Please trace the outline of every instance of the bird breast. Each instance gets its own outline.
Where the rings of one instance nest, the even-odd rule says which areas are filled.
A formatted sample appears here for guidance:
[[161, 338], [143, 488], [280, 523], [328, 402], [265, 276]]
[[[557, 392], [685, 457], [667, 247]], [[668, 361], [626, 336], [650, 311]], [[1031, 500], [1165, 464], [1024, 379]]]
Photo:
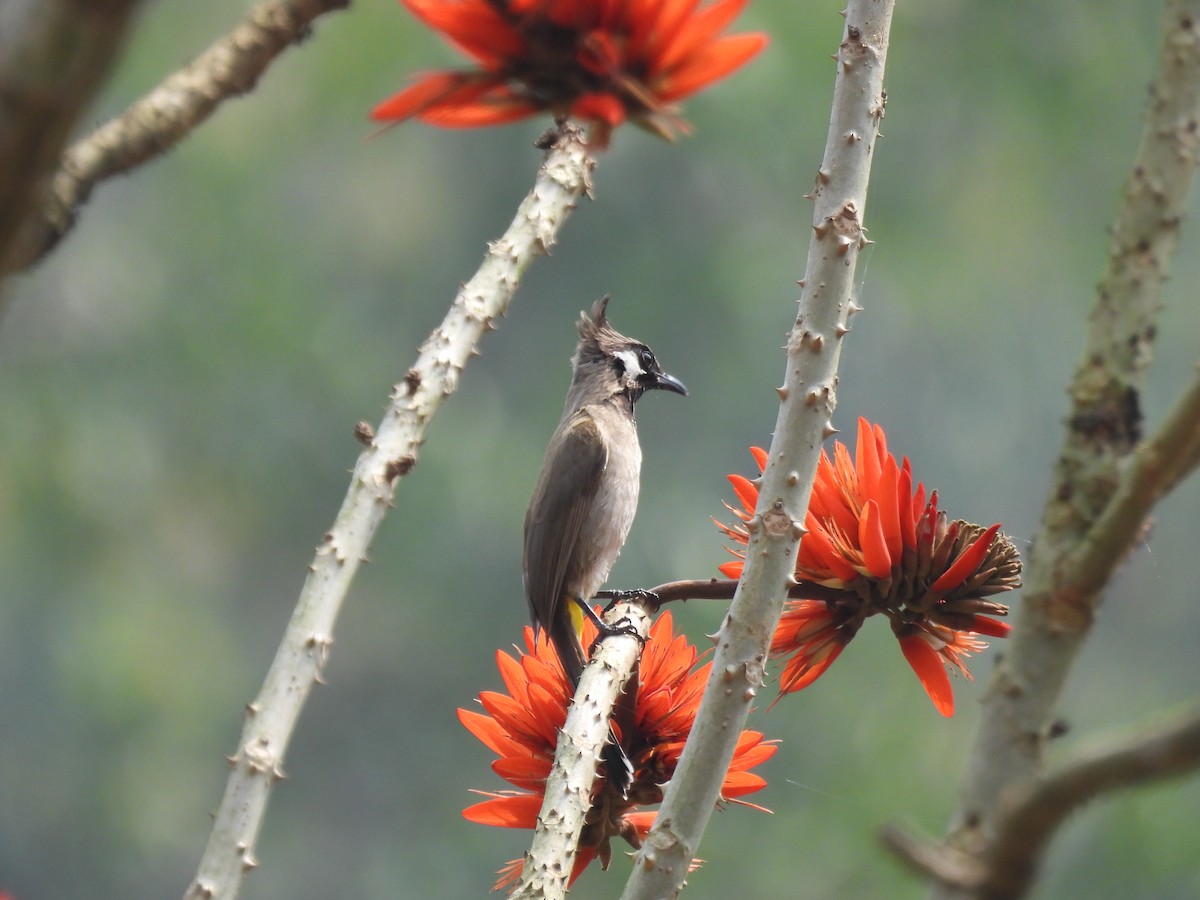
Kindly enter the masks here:
[[605, 437], [607, 460], [594, 501], [580, 534], [590, 537], [580, 549], [586, 558], [578, 570], [584, 580], [579, 586], [579, 596], [592, 597], [604, 583], [625, 542], [637, 509], [642, 455], [633, 420], [623, 416], [598, 416], [597, 420]]

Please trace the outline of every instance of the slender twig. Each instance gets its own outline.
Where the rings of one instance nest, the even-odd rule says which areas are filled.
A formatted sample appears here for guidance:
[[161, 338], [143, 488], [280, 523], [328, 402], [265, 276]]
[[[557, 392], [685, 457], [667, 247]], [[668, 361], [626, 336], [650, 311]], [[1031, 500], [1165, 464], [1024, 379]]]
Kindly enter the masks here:
[[44, 203], [49, 191], [49, 181], [76, 121], [109, 72], [127, 34], [138, 0], [111, 0], [82, 4], [75, 0], [6, 0], [0, 15], [0, 229], [0, 278], [22, 267], [19, 241], [26, 219]]
[[520, 884], [510, 896], [511, 900], [561, 900], [565, 897], [579, 841], [591, 803], [591, 791], [596, 778], [598, 757], [609, 733], [609, 720], [614, 706], [639, 659], [641, 647], [650, 632], [651, 614], [640, 602], [619, 602], [605, 614], [605, 622], [632, 626], [640, 637], [615, 635], [600, 642], [582, 676], [557, 744], [554, 762], [546, 782], [544, 800], [530, 849], [526, 857]]
[[949, 846], [928, 841], [897, 825], [886, 826], [880, 833], [884, 844], [912, 867], [946, 885], [986, 900], [1007, 900], [1025, 895], [1054, 833], [1073, 812], [1086, 803], [1114, 791], [1182, 776], [1200, 768], [1200, 706], [1154, 728], [1140, 729], [1136, 735], [1112, 739], [1085, 752], [1045, 778], [1026, 786], [1015, 799], [1008, 799], [996, 823], [996, 834], [985, 859]]
[[[645, 600], [660, 608], [664, 603], [691, 600], [730, 600], [734, 597], [738, 583], [736, 580], [706, 579], [684, 580], [670, 582], [648, 589], [646, 593], [654, 596]], [[806, 580], [798, 580], [787, 591], [788, 598], [834, 601], [845, 599], [857, 600], [859, 596], [856, 592], [830, 587]], [[597, 599], [607, 599], [624, 592], [601, 591], [596, 594]], [[1002, 611], [993, 614], [1004, 615]]]
[[657, 900], [678, 895], [720, 793], [720, 788], [747, 716], [764, 681], [767, 652], [793, 574], [808, 500], [823, 439], [831, 433], [838, 364], [851, 313], [856, 261], [867, 241], [862, 226], [871, 161], [884, 105], [883, 76], [893, 4], [887, 0], [851, 0], [846, 9], [846, 26], [838, 53], [831, 121], [824, 156], [812, 195], [816, 208], [798, 317], [789, 337], [784, 385], [778, 391], [781, 403], [761, 484], [757, 512], [746, 525], [750, 533], [744, 573], [719, 633], [711, 674], [691, 735], [667, 789], [653, 829], [636, 858], [634, 870], [623, 896], [628, 900]]
[[[1069, 672], [1089, 630], [1103, 588], [1116, 563], [1126, 555], [1149, 508], [1197, 457], [1179, 417], [1193, 406], [1195, 387], [1185, 395], [1162, 432], [1130, 461], [1140, 438], [1140, 397], [1149, 364], [1164, 283], [1175, 250], [1197, 163], [1197, 123], [1200, 119], [1200, 0], [1167, 0], [1160, 66], [1153, 85], [1145, 128], [1114, 228], [1108, 265], [1098, 287], [1083, 358], [1070, 388], [1072, 403], [1066, 435], [1039, 534], [1031, 549], [1022, 606], [1005, 654], [995, 668], [963, 782], [962, 800], [952, 823], [950, 842], [961, 849], [982, 853], [991, 839], [1001, 800], [1035, 779], [1042, 765], [1046, 737]], [[1180, 463], [1166, 463], [1157, 455], [1174, 447]], [[955, 889], [944, 889], [939, 897], [961, 896]], [[1081, 569], [1098, 563], [1098, 577]]]
[[350, 0], [265, 0], [252, 9], [243, 21], [187, 65], [175, 72], [122, 113], [70, 147], [63, 156], [45, 203], [25, 226], [11, 261], [14, 269], [24, 268], [42, 258], [70, 231], [80, 208], [100, 181], [128, 171], [166, 152], [208, 118], [223, 101], [250, 92], [271, 63], [288, 47], [309, 35], [313, 21], [323, 14], [349, 6]]
[[427, 338], [414, 365], [395, 388], [387, 411], [373, 436], [361, 425], [357, 433], [369, 445], [358, 459], [345, 500], [333, 525], [318, 546], [294, 612], [258, 697], [247, 706], [244, 728], [235, 754], [230, 757], [231, 774], [204, 855], [186, 896], [191, 900], [235, 897], [243, 874], [255, 866], [254, 847], [265, 813], [270, 787], [281, 777], [284, 754], [309, 690], [319, 679], [331, 645], [334, 624], [344, 598], [375, 533], [391, 506], [398, 481], [414, 467], [429, 425], [447, 397], [456, 390], [461, 373], [476, 344], [506, 310], [524, 269], [555, 242], [556, 234], [580, 197], [587, 191], [592, 163], [579, 129], [564, 127], [509, 229], [489, 247], [479, 271], [461, 287], [441, 325]]

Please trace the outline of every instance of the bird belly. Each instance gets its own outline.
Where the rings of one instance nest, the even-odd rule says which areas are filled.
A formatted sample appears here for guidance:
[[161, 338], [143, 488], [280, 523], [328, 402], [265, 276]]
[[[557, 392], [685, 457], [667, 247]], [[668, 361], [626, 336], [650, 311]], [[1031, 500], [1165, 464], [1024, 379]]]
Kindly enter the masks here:
[[638, 501], [641, 458], [641, 453], [635, 437], [620, 453], [611, 453], [598, 490], [581, 532], [584, 539], [580, 548], [577, 584], [573, 585], [580, 597], [591, 598], [603, 585], [625, 542], [635, 516]]

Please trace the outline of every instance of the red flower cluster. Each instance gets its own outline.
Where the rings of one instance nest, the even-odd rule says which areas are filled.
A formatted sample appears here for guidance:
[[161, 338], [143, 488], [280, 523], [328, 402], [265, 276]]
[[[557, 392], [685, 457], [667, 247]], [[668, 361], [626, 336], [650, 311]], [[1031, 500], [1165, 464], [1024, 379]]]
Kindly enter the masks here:
[[757, 54], [766, 44], [765, 34], [720, 35], [745, 6], [747, 0], [719, 0], [701, 9], [699, 0], [401, 0], [414, 15], [474, 61], [477, 69], [431, 72], [373, 109], [372, 119], [398, 122], [412, 117], [442, 127], [471, 127], [508, 123], [546, 110], [558, 117], [573, 116], [591, 123], [593, 143], [605, 146], [613, 129], [628, 119], [667, 139], [687, 127], [672, 104], [731, 73]]
[[[888, 452], [883, 429], [860, 418], [855, 457], [838, 441], [832, 458], [822, 453], [809, 505], [795, 573], [801, 584], [818, 585], [821, 599], [789, 600], [772, 641], [771, 655], [788, 658], [781, 676], [781, 695], [807, 687], [826, 671], [870, 615], [883, 614], [889, 619], [903, 653], [940, 713], [953, 715], [953, 694], [947, 671], [951, 666], [969, 678], [964, 658], [988, 645], [972, 636], [1006, 637], [1010, 626], [992, 616], [1007, 615], [1007, 607], [984, 598], [1019, 586], [1020, 561], [1013, 543], [999, 533], [999, 524], [986, 528], [960, 521], [948, 522], [934, 491], [927, 500], [923, 483], [914, 487], [908, 458], [899, 462]], [[744, 524], [753, 516], [759, 493], [752, 481], [733, 474], [729, 479], [743, 508], [726, 505]], [[718, 524], [724, 532], [743, 545], [749, 540], [744, 526]], [[719, 567], [726, 576], [740, 578], [744, 563], [740, 560]], [[751, 448], [761, 472], [766, 462], [766, 452]]]
[[[696, 668], [697, 650], [681, 635], [673, 635], [671, 615], [665, 611], [654, 623], [640, 663], [638, 688], [631, 732], [619, 737], [635, 770], [626, 800], [607, 789], [603, 767], [599, 768], [592, 793], [593, 801], [575, 859], [571, 882], [598, 856], [606, 869], [611, 857], [610, 839], [618, 835], [637, 848], [653, 824], [655, 813], [637, 808], [662, 801], [662, 787], [671, 778], [695, 718], [711, 663]], [[519, 791], [482, 792], [488, 799], [463, 810], [468, 821], [510, 828], [535, 828], [560, 729], [564, 726], [573, 691], [545, 633], [535, 638], [532, 628], [524, 628], [525, 651], [514, 658], [498, 650], [497, 664], [508, 693], [482, 692], [479, 697], [485, 713], [458, 709], [459, 719], [466, 728], [498, 756], [491, 768]], [[744, 730], [722, 786], [722, 800], [733, 800], [764, 788], [766, 781], [750, 770], [773, 755], [777, 747], [757, 732]], [[520, 875], [522, 860], [515, 860], [501, 869], [494, 890], [511, 886]], [[594, 626], [585, 619], [583, 643], [587, 648], [597, 635]]]

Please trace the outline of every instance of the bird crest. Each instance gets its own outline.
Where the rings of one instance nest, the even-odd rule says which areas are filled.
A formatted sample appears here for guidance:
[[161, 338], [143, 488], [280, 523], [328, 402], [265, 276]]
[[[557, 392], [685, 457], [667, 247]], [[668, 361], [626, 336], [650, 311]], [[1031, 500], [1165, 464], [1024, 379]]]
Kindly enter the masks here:
[[597, 362], [606, 357], [611, 357], [618, 348], [631, 346], [635, 342], [615, 330], [607, 321], [606, 310], [610, 295], [606, 294], [594, 303], [590, 312], [581, 312], [578, 327], [580, 342], [577, 356], [579, 362]]

